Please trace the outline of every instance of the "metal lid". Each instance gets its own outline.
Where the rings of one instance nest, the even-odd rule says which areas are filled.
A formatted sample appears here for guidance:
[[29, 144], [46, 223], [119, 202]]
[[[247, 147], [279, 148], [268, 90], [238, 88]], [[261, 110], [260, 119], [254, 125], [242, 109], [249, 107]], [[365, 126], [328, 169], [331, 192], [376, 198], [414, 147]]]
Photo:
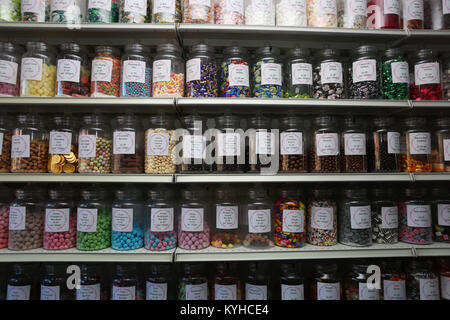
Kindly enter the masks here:
[[436, 56], [435, 52], [431, 49], [424, 48], [417, 51], [413, 54], [413, 60], [421, 60], [430, 59], [434, 59]]
[[327, 59], [331, 59], [339, 57], [341, 52], [340, 50], [333, 48], [327, 48], [318, 52], [318, 57], [324, 60]]
[[299, 128], [303, 126], [303, 119], [293, 114], [290, 114], [282, 118], [281, 119], [281, 123], [283, 127], [288, 128], [294, 129]]
[[141, 190], [132, 186], [126, 186], [122, 188], [115, 191], [115, 195], [118, 200], [135, 200], [141, 198]]

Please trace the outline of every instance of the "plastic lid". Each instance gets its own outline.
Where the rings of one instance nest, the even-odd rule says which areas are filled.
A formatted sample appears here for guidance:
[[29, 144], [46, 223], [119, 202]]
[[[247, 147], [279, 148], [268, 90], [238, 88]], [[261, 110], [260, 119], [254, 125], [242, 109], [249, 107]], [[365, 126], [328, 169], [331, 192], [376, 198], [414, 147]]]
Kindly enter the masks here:
[[120, 51], [118, 48], [110, 46], [106, 46], [102, 45], [103, 46], [96, 46], [95, 49], [95, 53], [108, 53], [113, 55], [117, 57], [120, 55]]
[[200, 127], [198, 127], [199, 123], [197, 122], [201, 122], [202, 127], [202, 131], [204, 129], [205, 125], [205, 120], [202, 116], [196, 115], [190, 115], [183, 117], [184, 122], [189, 129], [193, 129], [196, 124], [198, 126], [194, 128], [196, 129], [200, 129]]
[[359, 187], [360, 188], [354, 187], [352, 187], [344, 190], [344, 194], [346, 198], [357, 199], [363, 199], [367, 198], [367, 190], [368, 189]]
[[17, 122], [23, 125], [37, 126], [41, 126], [42, 124], [42, 120], [41, 116], [38, 115], [33, 113], [28, 113], [30, 114], [22, 114], [17, 116]]
[[411, 117], [403, 119], [402, 124], [409, 127], [425, 127], [427, 124], [427, 119], [422, 117]]
[[213, 55], [214, 53], [214, 48], [206, 44], [202, 43], [198, 44], [191, 46], [190, 50], [190, 54], [192, 55], [201, 54]]
[[402, 49], [398, 48], [388, 48], [384, 53], [384, 57], [388, 59], [391, 59], [403, 56], [404, 55], [404, 51]]
[[439, 127], [439, 128], [443, 128], [450, 129], [450, 117], [440, 117], [435, 120], [435, 125]]
[[138, 52], [147, 53], [149, 52], [149, 48], [144, 46], [144, 45], [136, 43], [132, 44], [129, 44], [124, 47], [124, 51], [127, 52]]
[[421, 187], [407, 187], [403, 189], [403, 195], [409, 198], [413, 198], [415, 200], [420, 200], [425, 197], [426, 193], [426, 189]]
[[262, 128], [269, 129], [271, 121], [271, 119], [261, 114], [257, 114], [257, 115], [249, 119], [250, 128], [258, 129]]
[[73, 130], [76, 125], [76, 118], [70, 115], [55, 115], [52, 120], [55, 125], [59, 127], [63, 127], [67, 129], [71, 129]]
[[68, 51], [78, 53], [81, 51], [80, 46], [80, 45], [76, 43], [71, 42], [69, 43], [64, 43], [60, 45], [60, 48], [61, 52]]
[[136, 188], [132, 186], [128, 186], [121, 189], [116, 190], [115, 193], [116, 198], [120, 200], [135, 200], [141, 198], [141, 190]]
[[320, 51], [319, 50], [318, 57], [324, 59], [328, 59], [335, 58], [340, 56], [340, 50], [333, 48], [327, 48]]
[[394, 122], [394, 118], [390, 117], [378, 117], [373, 119], [373, 124], [378, 127], [384, 127], [391, 126]]
[[183, 199], [188, 200], [200, 200], [203, 196], [203, 191], [199, 189], [186, 189], [182, 191], [183, 197]]
[[267, 195], [266, 191], [265, 189], [257, 188], [252, 188], [248, 190], [248, 195], [250, 199], [262, 199], [266, 197]]
[[150, 266], [150, 272], [153, 274], [159, 274], [157, 273], [167, 274], [171, 272], [171, 264], [167, 263], [155, 263]]
[[71, 188], [68, 188], [68, 186], [58, 186], [60, 187], [56, 187], [53, 189], [48, 190], [49, 198], [53, 200], [62, 199], [72, 200], [74, 198], [75, 190]]
[[154, 115], [150, 117], [150, 122], [153, 127], [160, 128], [173, 128], [173, 123], [174, 121], [172, 117], [162, 112], [160, 114]]
[[358, 47], [353, 51], [354, 53], [354, 55], [362, 55], [360, 56], [367, 55], [376, 55], [377, 51], [376, 47], [373, 45], [363, 45]]
[[9, 42], [0, 42], [0, 51], [11, 52], [17, 51], [21, 52], [23, 51], [22, 47], [13, 43]]
[[120, 115], [115, 118], [115, 122], [116, 122], [118, 126], [128, 126], [133, 127], [138, 125], [138, 120], [136, 116], [132, 114], [127, 114], [123, 115]]
[[317, 189], [313, 189], [312, 192], [311, 192], [314, 198], [314, 199], [321, 200], [319, 199], [324, 199], [328, 200], [329, 199], [334, 198], [334, 189], [330, 188], [315, 188]]
[[201, 263], [188, 263], [184, 264], [184, 270], [185, 274], [200, 274], [205, 272], [205, 265]]
[[316, 266], [316, 270], [317, 272], [326, 273], [335, 273], [338, 271], [338, 267], [337, 264], [333, 263], [329, 264], [317, 264]]
[[372, 197], [376, 198], [380, 200], [390, 200], [392, 197], [393, 193], [393, 189], [389, 187], [387, 187], [383, 185], [379, 185], [371, 189], [371, 191]]
[[87, 115], [83, 116], [82, 120], [83, 124], [90, 125], [96, 125], [105, 124], [106, 122], [106, 117], [98, 114], [90, 114], [92, 115]]
[[158, 186], [148, 191], [148, 198], [151, 200], [165, 200], [170, 199], [173, 195], [173, 193], [171, 189], [164, 186]]
[[223, 50], [223, 54], [226, 56], [234, 56], [238, 57], [245, 56], [248, 54], [248, 50], [239, 46], [235, 45], [229, 47], [227, 47]]
[[281, 118], [281, 122], [282, 126], [286, 128], [290, 128], [295, 129], [303, 126], [303, 123], [302, 118], [299, 117], [291, 114]]
[[182, 51], [180, 47], [178, 45], [170, 43], [165, 43], [167, 44], [161, 44], [157, 45], [156, 50], [158, 55], [159, 54], [167, 53], [169, 52], [174, 54], [181, 55]]
[[419, 50], [413, 55], [413, 59], [416, 60], [427, 59], [431, 59], [435, 58], [435, 54], [433, 50], [431, 49], [424, 48]]
[[266, 55], [277, 56], [280, 54], [280, 50], [278, 48], [271, 46], [263, 46], [265, 47], [261, 47], [256, 50], [255, 55], [257, 57]]
[[50, 49], [49, 48], [46, 43], [42, 42], [27, 42], [26, 45], [27, 50], [35, 50], [44, 51], [48, 49]]
[[306, 48], [303, 48], [297, 47], [289, 50], [287, 53], [288, 58], [292, 59], [299, 58], [306, 58], [310, 56], [310, 50]]
[[119, 276], [127, 275], [136, 276], [137, 268], [135, 264], [127, 263], [125, 264], [117, 264], [116, 267], [116, 274]]
[[224, 114], [226, 115], [222, 115], [216, 118], [216, 123], [217, 127], [222, 128], [226, 128], [235, 129], [240, 127], [240, 118], [234, 115], [228, 114]]

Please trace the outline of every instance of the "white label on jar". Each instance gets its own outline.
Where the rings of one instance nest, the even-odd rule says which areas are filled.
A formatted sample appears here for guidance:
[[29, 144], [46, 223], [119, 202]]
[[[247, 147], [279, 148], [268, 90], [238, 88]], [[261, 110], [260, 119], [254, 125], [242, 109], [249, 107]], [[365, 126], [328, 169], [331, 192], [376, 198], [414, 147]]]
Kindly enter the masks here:
[[80, 81], [80, 68], [81, 64], [80, 61], [69, 59], [59, 59], [57, 65], [57, 81], [61, 81], [78, 82]]
[[342, 71], [342, 64], [339, 62], [328, 62], [324, 63], [321, 63], [321, 72], [320, 70], [321, 78], [321, 83], [322, 85], [326, 84], [335, 83], [342, 84], [343, 80]]
[[248, 215], [249, 233], [269, 233], [271, 230], [271, 210], [269, 209], [264, 209], [260, 210], [248, 210]]
[[30, 156], [30, 135], [13, 135], [12, 137], [11, 154], [11, 158], [29, 158]]
[[35, 0], [22, 0], [21, 3], [21, 11], [23, 12], [27, 12], [40, 13], [40, 9], [41, 1]]
[[304, 231], [304, 221], [305, 219], [304, 210], [283, 210], [283, 219], [282, 232], [299, 233], [305, 232]]
[[3, 60], [0, 60], [0, 82], [5, 83], [16, 85], [17, 81], [17, 77], [18, 65], [17, 63]]
[[82, 285], [79, 287], [81, 288], [76, 290], [76, 300], [100, 300], [100, 284], [95, 284], [93, 285]]
[[354, 15], [367, 16], [367, 0], [349, 0], [347, 1], [349, 12], [350, 12]]
[[450, 204], [440, 204], [440, 202], [437, 206], [438, 212], [438, 225], [441, 226], [450, 226]]
[[111, 4], [111, 0], [89, 0], [88, 3], [88, 8], [97, 8], [109, 11], [113, 10], [112, 9]]
[[281, 300], [304, 300], [304, 286], [303, 284], [299, 285], [289, 285], [281, 284]]
[[133, 131], [115, 131], [113, 135], [114, 142], [113, 147], [113, 153], [116, 154], [135, 154], [135, 132]]
[[321, 134], [316, 134], [316, 150], [317, 156], [335, 156], [339, 154], [338, 134], [336, 133], [325, 133]]
[[308, 63], [296, 63], [292, 64], [292, 85], [311, 85], [313, 84], [312, 77], [312, 65]]
[[437, 277], [433, 279], [419, 279], [420, 291], [420, 300], [440, 300], [439, 286], [439, 282]]
[[426, 132], [418, 132], [416, 133], [409, 133], [409, 141], [410, 153], [413, 154], [431, 154], [431, 140], [430, 133]]
[[440, 276], [440, 281], [441, 295], [443, 299], [445, 299], [450, 300], [450, 277]]
[[0, 132], [0, 156], [2, 155], [3, 141], [4, 137], [4, 133], [2, 132]]
[[189, 5], [200, 5], [204, 6], [211, 7], [211, 0], [189, 0]]
[[297, 11], [297, 15], [299, 13], [305, 14], [306, 12], [306, 0], [289, 0], [288, 3], [289, 8], [294, 11]]
[[248, 65], [238, 64], [231, 64], [228, 66], [229, 76], [229, 86], [232, 87], [238, 86], [249, 87], [249, 69]]
[[353, 83], [357, 83], [367, 81], [376, 81], [377, 72], [376, 68], [377, 68], [375, 59], [368, 59], [366, 60], [354, 61], [353, 64], [352, 72], [353, 78]]
[[144, 61], [132, 60], [126, 60], [123, 64], [123, 82], [128, 83], [128, 82], [139, 83], [145, 83], [146, 64]]
[[217, 137], [218, 145], [218, 156], [220, 157], [235, 156], [240, 156], [240, 135], [237, 133], [219, 133]]
[[96, 136], [94, 135], [80, 135], [79, 138], [79, 150], [78, 154], [80, 158], [92, 158], [96, 157]]
[[317, 207], [313, 206], [311, 210], [311, 227], [315, 229], [326, 230], [331, 230], [333, 229], [334, 217], [333, 213], [334, 209], [333, 208], [323, 207]]
[[112, 211], [112, 230], [118, 232], [132, 232], [133, 230], [133, 209], [131, 208], [113, 208]]
[[407, 5], [403, 7], [404, 17], [405, 20], [424, 20], [424, 0], [407, 0], [403, 2]]
[[337, 7], [336, 0], [320, 0], [317, 8], [318, 12], [318, 15], [337, 15]]
[[391, 154], [399, 154], [400, 152], [400, 133], [396, 132], [389, 132], [387, 133], [388, 143], [388, 153]]
[[274, 133], [268, 132], [256, 132], [256, 154], [269, 155], [267, 154], [274, 155], [275, 153], [275, 146]]
[[246, 293], [246, 300], [267, 300], [267, 286], [265, 285], [255, 285], [247, 283], [246, 284], [246, 289], [245, 287]]
[[444, 156], [444, 161], [450, 161], [450, 139], [445, 139], [443, 140]]
[[244, 0], [227, 0], [226, 3], [226, 5], [227, 11], [231, 12], [235, 12], [241, 15], [244, 15]]
[[392, 78], [392, 82], [395, 83], [405, 83], [409, 84], [409, 66], [407, 62], [392, 62], [391, 64]]
[[146, 284], [146, 300], [167, 300], [167, 283], [155, 283], [147, 281]]
[[233, 229], [237, 229], [238, 227], [238, 206], [217, 206], [216, 209], [216, 228], [219, 229], [226, 229], [228, 230]]
[[97, 223], [98, 209], [80, 208], [78, 208], [77, 213], [77, 231], [82, 232], [96, 232], [97, 230]]
[[52, 0], [51, 3], [51, 11], [64, 11], [68, 9], [70, 7], [74, 5], [74, 0]]
[[42, 80], [43, 66], [43, 59], [37, 58], [23, 58], [21, 64], [21, 80], [35, 80], [40, 81]]
[[150, 228], [151, 232], [169, 232], [174, 230], [174, 208], [151, 208], [151, 224]]
[[387, 15], [389, 14], [400, 15], [400, 0], [384, 0], [384, 14]]
[[[153, 13], [157, 14], [158, 13], [162, 13], [175, 14], [175, 1], [177, 0], [154, 0], [153, 5]], [[158, 80], [161, 81], [169, 81], [167, 80]], [[168, 61], [170, 60], [165, 60]]]
[[339, 282], [333, 283], [329, 283], [317, 282], [317, 300], [340, 300], [340, 284]]
[[204, 209], [202, 208], [183, 208], [181, 209], [182, 217], [181, 215], [182, 223], [181, 221], [182, 227], [182, 231], [189, 232], [202, 232], [204, 229]]
[[153, 83], [157, 82], [170, 81], [171, 65], [171, 60], [155, 60], [153, 63]]
[[184, 136], [183, 137], [183, 158], [192, 159], [201, 159], [205, 158], [206, 144], [206, 137], [198, 135], [186, 135]]
[[410, 227], [417, 227], [426, 228], [431, 227], [431, 209], [429, 205], [407, 205], [407, 226]]
[[21, 230], [25, 230], [26, 222], [26, 207], [21, 206], [23, 207], [10, 207], [9, 218], [9, 230], [15, 230], [19, 231]]
[[345, 155], [366, 155], [366, 135], [364, 134], [354, 133], [350, 133], [348, 134], [344, 134], [345, 151]]
[[380, 300], [379, 296], [379, 292], [380, 293], [378, 289], [369, 289], [366, 283], [359, 282], [359, 300]]
[[394, 206], [395, 207], [382, 207], [381, 210], [382, 218], [382, 222], [381, 227], [384, 229], [394, 229], [398, 228], [398, 207]]
[[41, 285], [41, 287], [40, 300], [45, 301], [51, 301], [60, 300], [60, 286], [49, 286]]
[[446, 14], [450, 14], [450, 0], [442, 0], [443, 2], [442, 1], [443, 14], [446, 15]]
[[236, 300], [237, 298], [237, 286], [235, 285], [225, 285], [215, 284], [214, 286], [215, 296], [215, 300]]
[[69, 231], [70, 208], [59, 208], [57, 209], [46, 209], [45, 214], [45, 232], [65, 232]]
[[72, 133], [68, 132], [55, 131], [51, 131], [50, 133], [49, 152], [51, 154], [57, 154], [68, 155], [71, 153], [71, 149]]
[[406, 296], [405, 281], [403, 280], [397, 281], [383, 280], [384, 294], [384, 300], [406, 300]]
[[439, 63], [437, 62], [431, 62], [429, 63], [416, 64], [415, 67], [415, 84], [417, 85], [434, 84], [439, 84], [440, 82], [440, 76]]
[[111, 82], [113, 62], [109, 60], [99, 59], [94, 59], [92, 62], [92, 76], [91, 80], [96, 81]]
[[147, 138], [147, 155], [150, 156], [168, 156], [169, 154], [169, 135], [166, 133], [148, 133]]
[[263, 63], [261, 66], [261, 85], [276, 85], [281, 86], [282, 82], [281, 65], [276, 63]]
[[198, 285], [186, 285], [186, 300], [207, 300], [207, 284], [206, 282]]
[[7, 296], [6, 300], [30, 300], [30, 291], [31, 287], [30, 285], [20, 286], [14, 286], [8, 285], [7, 290]]
[[199, 58], [194, 58], [196, 59], [191, 59], [186, 62], [186, 80], [187, 82], [199, 80], [201, 79], [201, 59]]
[[302, 132], [282, 132], [280, 136], [280, 154], [283, 155], [302, 155], [303, 153], [303, 137]]
[[350, 208], [351, 222], [351, 228], [354, 229], [366, 229], [371, 228], [371, 210], [370, 206], [351, 206]]
[[113, 286], [112, 291], [112, 300], [136, 300], [136, 286], [124, 287]]
[[271, 11], [273, 7], [273, 3], [272, 0], [252, 0], [251, 3], [254, 8], [253, 10], [267, 11]]
[[126, 12], [130, 12], [137, 13], [141, 15], [146, 16], [147, 14], [147, 0], [125, 0], [124, 11]]

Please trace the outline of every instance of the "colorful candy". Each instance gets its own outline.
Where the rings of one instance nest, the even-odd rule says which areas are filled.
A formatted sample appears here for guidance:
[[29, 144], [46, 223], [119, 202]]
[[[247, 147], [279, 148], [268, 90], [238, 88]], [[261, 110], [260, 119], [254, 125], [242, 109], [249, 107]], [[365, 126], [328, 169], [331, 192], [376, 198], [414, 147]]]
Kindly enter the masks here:
[[425, 204], [410, 204], [407, 202], [398, 202], [399, 218], [399, 240], [403, 242], [422, 245], [432, 243], [432, 235], [433, 233], [431, 223], [431, 209], [429, 205]]
[[120, 61], [117, 55], [117, 51], [110, 47], [104, 46], [96, 47], [96, 55], [92, 61], [91, 97], [119, 97], [120, 89], [120, 80], [121, 70]]
[[244, 16], [244, 0], [239, 0], [231, 2], [227, 0], [215, 0], [214, 5], [214, 10], [215, 24], [240, 25], [244, 24], [245, 21]]
[[49, 10], [49, 6], [50, 2], [47, 0], [21, 0], [21, 14], [23, 22], [44, 22], [48, 21], [47, 12]]
[[119, 21], [119, 0], [104, 1], [100, 0], [88, 0], [86, 21], [92, 23], [111, 23]]
[[188, 60], [186, 64], [187, 73], [186, 86], [186, 97], [218, 97], [218, 69], [216, 64], [214, 60], [208, 61], [204, 61], [199, 58], [193, 58], [195, 59]]
[[51, 4], [50, 22], [57, 23], [62, 23], [81, 24], [83, 16], [81, 12], [80, 0], [63, 1], [57, 0], [50, 0]]
[[167, 1], [163, 0], [152, 0], [153, 5], [152, 16], [152, 23], [179, 23], [182, 21], [181, 4], [181, 0], [171, 0]]
[[[93, 156], [88, 156], [87, 158], [83, 152], [79, 152], [79, 162], [78, 173], [110, 173], [111, 171], [112, 140], [101, 137], [97, 137], [93, 146], [94, 151], [93, 152]], [[79, 139], [82, 140], [82, 134]], [[82, 143], [80, 140], [80, 146]]]
[[283, 197], [276, 202], [274, 208], [275, 217], [274, 222], [274, 244], [281, 247], [294, 248], [302, 247], [306, 239], [306, 234], [304, 226], [305, 224], [305, 205], [297, 199], [293, 198], [285, 198]]
[[396, 48], [386, 50], [381, 66], [382, 96], [383, 99], [398, 100], [407, 100], [409, 97], [409, 67], [402, 52]]
[[321, 246], [331, 246], [337, 244], [337, 210], [336, 203], [330, 199], [322, 196], [327, 195], [326, 190], [323, 191], [316, 194], [318, 195], [308, 204], [307, 219], [307, 239], [310, 244]]
[[11, 22], [17, 22], [21, 20], [21, 12], [20, 8], [21, 4], [21, 0], [7, 0], [0, 2], [0, 21]]
[[281, 65], [276, 59], [272, 58], [267, 58], [257, 61], [253, 66], [253, 96], [257, 98], [282, 98], [282, 84]]
[[120, 6], [119, 23], [142, 23], [149, 22], [150, 18], [148, 14], [150, 12], [151, 0], [120, 0]]
[[337, 27], [337, 4], [336, 0], [327, 1], [317, 0], [307, 0], [307, 18], [309, 27]]
[[240, 59], [230, 59], [221, 63], [221, 83], [220, 92], [221, 96], [226, 97], [236, 97], [241, 98], [250, 97], [249, 76], [249, 71], [248, 62]]

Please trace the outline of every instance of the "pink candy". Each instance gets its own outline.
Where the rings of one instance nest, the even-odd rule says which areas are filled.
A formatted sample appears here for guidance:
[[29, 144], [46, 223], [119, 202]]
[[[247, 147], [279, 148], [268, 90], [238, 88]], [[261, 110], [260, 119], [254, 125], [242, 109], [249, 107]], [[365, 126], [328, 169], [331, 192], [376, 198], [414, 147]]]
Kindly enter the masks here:
[[210, 241], [210, 230], [209, 226], [205, 221], [203, 231], [199, 232], [190, 232], [182, 231], [181, 228], [180, 221], [179, 223], [179, 247], [185, 249], [189, 249], [196, 250], [205, 248], [209, 247]]
[[0, 248], [4, 248], [8, 246], [8, 236], [9, 230], [8, 232], [9, 222], [9, 206], [0, 206]]
[[76, 247], [77, 225], [77, 221], [76, 217], [75, 212], [71, 210], [69, 217], [69, 230], [66, 232], [44, 232], [44, 249], [51, 250], [60, 250], [72, 248]]

